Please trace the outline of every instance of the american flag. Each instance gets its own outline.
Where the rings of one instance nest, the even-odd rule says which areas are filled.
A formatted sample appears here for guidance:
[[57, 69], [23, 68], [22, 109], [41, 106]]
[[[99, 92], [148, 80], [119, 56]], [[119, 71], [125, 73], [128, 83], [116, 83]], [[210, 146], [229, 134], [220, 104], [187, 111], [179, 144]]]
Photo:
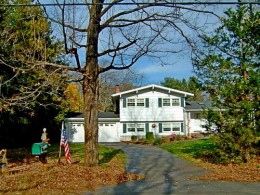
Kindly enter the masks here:
[[65, 156], [66, 160], [70, 165], [71, 163], [71, 158], [70, 151], [69, 147], [68, 142], [66, 131], [66, 129], [64, 129], [62, 130], [61, 139], [61, 146], [63, 146], [65, 150]]

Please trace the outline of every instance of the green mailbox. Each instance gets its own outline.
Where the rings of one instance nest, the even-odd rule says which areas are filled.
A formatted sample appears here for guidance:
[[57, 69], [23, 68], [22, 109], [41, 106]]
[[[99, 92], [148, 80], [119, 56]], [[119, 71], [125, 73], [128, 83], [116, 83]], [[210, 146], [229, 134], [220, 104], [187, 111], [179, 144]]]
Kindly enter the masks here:
[[32, 155], [40, 155], [45, 154], [49, 151], [47, 150], [48, 148], [48, 143], [42, 142], [40, 143], [34, 143], [32, 146]]

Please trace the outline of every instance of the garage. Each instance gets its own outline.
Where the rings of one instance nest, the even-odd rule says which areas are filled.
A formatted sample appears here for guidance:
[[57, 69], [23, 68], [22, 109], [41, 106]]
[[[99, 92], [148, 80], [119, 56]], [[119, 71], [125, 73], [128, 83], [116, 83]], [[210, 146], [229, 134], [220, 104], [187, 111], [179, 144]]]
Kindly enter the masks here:
[[[98, 141], [101, 142], [120, 142], [120, 137], [118, 129], [119, 119], [119, 115], [112, 112], [102, 112], [100, 113], [99, 114], [98, 120], [99, 128], [99, 134]], [[65, 127], [68, 131], [68, 136], [69, 142], [77, 143], [80, 142], [84, 142], [85, 140], [84, 125], [84, 115], [81, 113], [70, 113], [66, 118], [64, 121], [65, 123]]]
[[99, 123], [99, 136], [98, 141], [101, 142], [120, 142], [120, 137], [117, 126], [117, 123]]

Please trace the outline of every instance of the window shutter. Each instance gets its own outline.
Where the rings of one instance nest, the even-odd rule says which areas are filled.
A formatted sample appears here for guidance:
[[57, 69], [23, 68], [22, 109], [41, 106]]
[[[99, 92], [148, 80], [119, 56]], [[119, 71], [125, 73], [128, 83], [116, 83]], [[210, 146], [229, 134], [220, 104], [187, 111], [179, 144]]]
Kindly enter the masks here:
[[146, 123], [146, 132], [149, 132], [149, 123]]
[[125, 109], [126, 105], [126, 98], [123, 98], [123, 106]]
[[181, 132], [184, 132], [184, 125], [185, 124], [181, 123]]
[[126, 133], [127, 128], [125, 123], [124, 125], [123, 123], [123, 133]]
[[158, 107], [162, 107], [162, 98], [158, 98]]
[[162, 123], [159, 123], [159, 133], [162, 133]]
[[181, 107], [184, 107], [185, 101], [185, 97], [181, 97]]
[[145, 107], [148, 108], [149, 106], [149, 98], [145, 98]]

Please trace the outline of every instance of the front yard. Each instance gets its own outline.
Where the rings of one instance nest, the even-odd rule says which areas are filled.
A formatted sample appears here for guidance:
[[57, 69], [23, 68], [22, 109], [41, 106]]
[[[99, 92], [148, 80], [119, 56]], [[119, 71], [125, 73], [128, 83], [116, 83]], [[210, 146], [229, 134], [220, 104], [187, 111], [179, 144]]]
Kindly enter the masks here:
[[174, 155], [178, 156], [198, 165], [203, 167], [210, 171], [209, 173], [197, 179], [214, 180], [237, 181], [249, 182], [253, 181], [256, 182], [260, 182], [260, 157], [248, 163], [240, 164], [230, 164], [226, 165], [218, 164], [214, 164], [207, 161], [212, 159], [207, 159], [202, 155], [209, 151], [213, 151], [215, 148], [212, 138], [208, 139], [192, 140], [187, 141], [175, 142], [161, 146], [161, 148], [168, 151]]

